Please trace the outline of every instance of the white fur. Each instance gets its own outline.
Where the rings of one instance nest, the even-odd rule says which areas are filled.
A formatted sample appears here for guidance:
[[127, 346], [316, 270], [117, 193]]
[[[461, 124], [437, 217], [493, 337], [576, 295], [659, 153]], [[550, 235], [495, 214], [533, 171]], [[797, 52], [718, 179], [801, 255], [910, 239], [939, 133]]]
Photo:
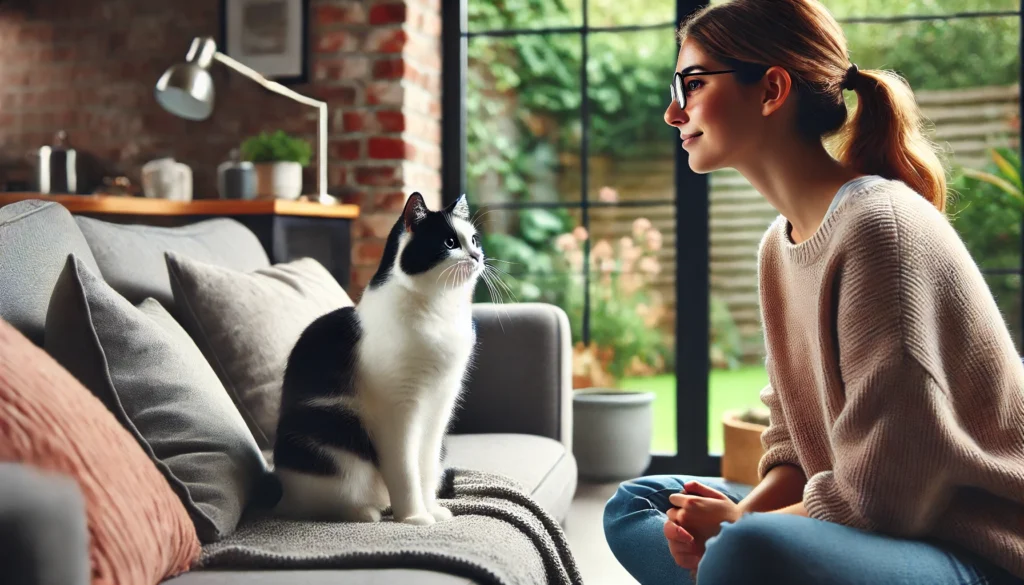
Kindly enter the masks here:
[[280, 473], [285, 495], [277, 508], [288, 515], [315, 516], [351, 521], [379, 521], [379, 510], [391, 504], [395, 520], [424, 526], [451, 518], [451, 513], [436, 502], [436, 491], [443, 473], [440, 457], [442, 441], [471, 361], [475, 340], [471, 319], [473, 290], [484, 265], [471, 257], [467, 250], [478, 251], [471, 241], [476, 231], [470, 222], [454, 217], [452, 223], [462, 246], [449, 251], [449, 258], [427, 273], [411, 276], [401, 271], [400, 258], [411, 236], [407, 233], [400, 238], [398, 255], [386, 285], [365, 291], [356, 309], [363, 332], [357, 355], [358, 363], [354, 397], [344, 399], [347, 406], [356, 410], [373, 441], [380, 459], [380, 469], [344, 451], [326, 450], [342, 471], [342, 477], [321, 478], [285, 471]]

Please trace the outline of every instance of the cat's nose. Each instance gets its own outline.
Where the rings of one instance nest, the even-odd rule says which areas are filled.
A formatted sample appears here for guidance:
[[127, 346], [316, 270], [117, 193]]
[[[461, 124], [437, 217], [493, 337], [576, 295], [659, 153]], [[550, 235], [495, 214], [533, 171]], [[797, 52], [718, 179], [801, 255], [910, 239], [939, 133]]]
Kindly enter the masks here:
[[477, 251], [471, 251], [470, 255], [476, 262], [480, 263], [483, 261], [483, 257], [481, 252]]

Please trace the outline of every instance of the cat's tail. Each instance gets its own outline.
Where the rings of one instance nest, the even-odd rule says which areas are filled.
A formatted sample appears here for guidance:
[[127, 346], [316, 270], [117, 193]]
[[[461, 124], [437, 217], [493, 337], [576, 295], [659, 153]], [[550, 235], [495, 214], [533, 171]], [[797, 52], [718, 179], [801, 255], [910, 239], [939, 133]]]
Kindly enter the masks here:
[[257, 480], [254, 487], [251, 505], [258, 509], [270, 509], [275, 507], [280, 501], [283, 496], [283, 487], [279, 477], [272, 471], [267, 470]]
[[443, 472], [437, 495], [438, 499], [455, 499], [455, 488], [454, 484], [455, 472], [453, 468], [446, 468]]

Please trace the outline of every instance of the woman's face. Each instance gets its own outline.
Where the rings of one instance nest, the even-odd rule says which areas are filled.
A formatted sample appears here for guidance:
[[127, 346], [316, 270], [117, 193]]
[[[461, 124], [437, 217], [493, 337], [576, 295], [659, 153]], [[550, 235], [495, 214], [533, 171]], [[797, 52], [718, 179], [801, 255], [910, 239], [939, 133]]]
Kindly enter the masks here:
[[[689, 153], [689, 165], [694, 172], [705, 173], [727, 167], [733, 167], [756, 151], [755, 139], [763, 122], [759, 85], [745, 86], [740, 84], [734, 73], [712, 75], [686, 75], [683, 80], [683, 90], [686, 95], [686, 108], [681, 110], [677, 101], [672, 99], [664, 115], [666, 123], [678, 129], [683, 148]], [[710, 58], [696, 42], [686, 38], [682, 44], [678, 56], [676, 70], [684, 74], [691, 73], [727, 70], [727, 66]]]

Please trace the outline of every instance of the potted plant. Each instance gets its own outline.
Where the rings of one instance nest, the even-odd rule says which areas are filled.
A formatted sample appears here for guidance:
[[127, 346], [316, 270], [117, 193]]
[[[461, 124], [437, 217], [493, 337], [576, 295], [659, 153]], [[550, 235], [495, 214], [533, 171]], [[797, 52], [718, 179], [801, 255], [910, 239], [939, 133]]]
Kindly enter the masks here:
[[767, 409], [757, 408], [753, 409], [727, 411], [723, 417], [723, 454], [721, 460], [721, 474], [724, 479], [750, 485], [756, 485], [759, 481], [757, 470], [760, 460], [764, 452], [760, 436], [769, 425], [769, 415]]
[[297, 199], [302, 193], [302, 168], [309, 165], [311, 157], [311, 145], [306, 141], [289, 135], [281, 130], [271, 133], [263, 132], [244, 141], [241, 146], [241, 152], [244, 159], [253, 163], [256, 172], [257, 196], [269, 198]]
[[641, 475], [651, 462], [654, 393], [618, 387], [622, 377], [651, 375], [665, 370], [668, 345], [660, 325], [665, 313], [664, 304], [653, 284], [661, 268], [656, 257], [662, 242], [662, 235], [645, 217], [634, 221], [632, 233], [613, 244], [604, 239], [595, 243], [590, 252], [588, 269], [591, 283], [591, 333], [588, 345], [581, 340], [583, 297], [583, 244], [588, 238], [587, 231], [580, 227], [557, 238], [556, 245], [565, 274], [573, 274], [564, 284], [565, 295], [562, 304], [570, 318], [574, 340], [573, 452], [577, 460], [580, 476], [593, 481], [623, 480]]

